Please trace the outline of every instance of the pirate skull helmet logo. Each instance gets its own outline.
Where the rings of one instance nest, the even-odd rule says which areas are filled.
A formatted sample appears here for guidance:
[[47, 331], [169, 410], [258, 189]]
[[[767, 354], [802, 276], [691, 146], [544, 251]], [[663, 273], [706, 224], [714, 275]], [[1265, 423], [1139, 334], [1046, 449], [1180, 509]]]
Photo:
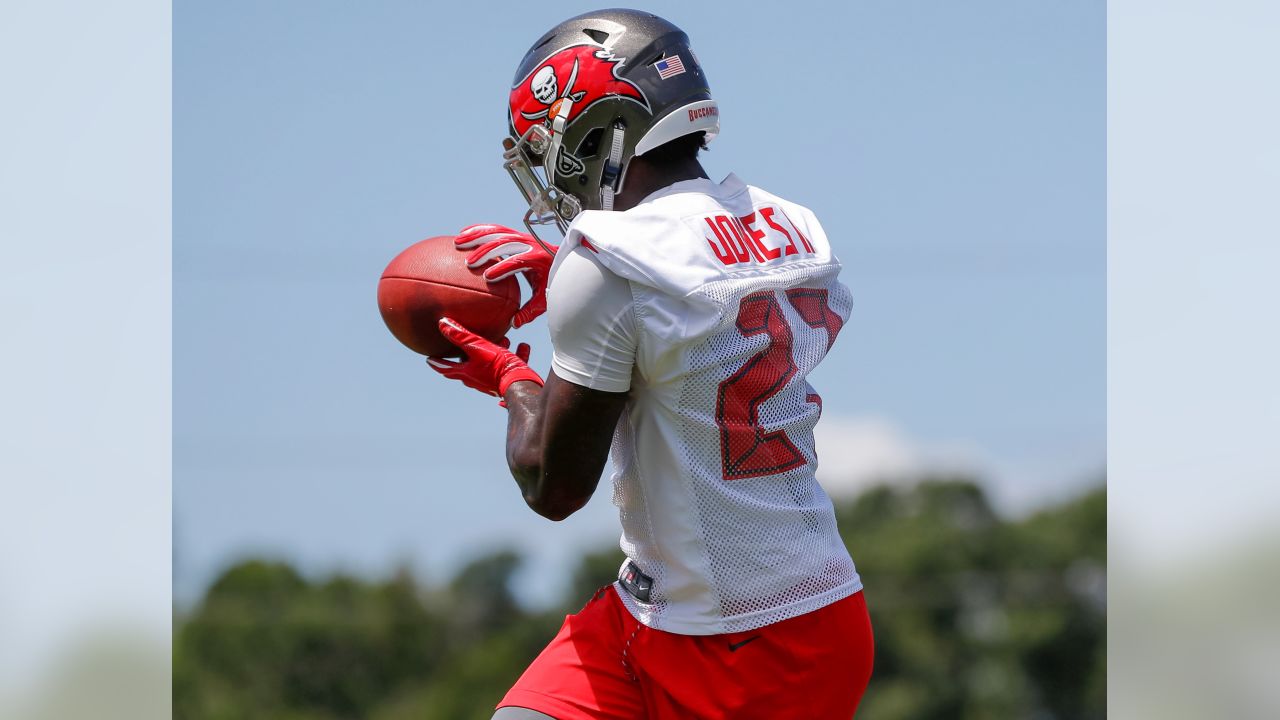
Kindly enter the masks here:
[[558, 80], [553, 67], [548, 65], [541, 68], [531, 79], [530, 88], [536, 100], [545, 105], [550, 105], [558, 98]]
[[572, 104], [566, 108], [566, 122], [571, 123], [588, 106], [597, 101], [612, 97], [626, 98], [648, 109], [648, 103], [641, 91], [630, 81], [616, 76], [617, 70], [626, 60], [616, 57], [607, 49], [597, 45], [580, 44], [564, 48], [550, 55], [513, 86], [509, 102], [513, 137], [521, 137], [532, 125], [547, 123], [549, 114], [558, 100], [569, 100]]

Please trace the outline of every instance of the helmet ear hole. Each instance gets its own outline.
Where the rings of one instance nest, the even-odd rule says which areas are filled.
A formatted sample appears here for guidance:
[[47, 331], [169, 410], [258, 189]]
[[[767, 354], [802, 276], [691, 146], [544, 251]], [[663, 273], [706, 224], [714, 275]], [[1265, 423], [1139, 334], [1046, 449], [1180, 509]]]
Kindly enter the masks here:
[[604, 131], [604, 127], [598, 127], [591, 130], [583, 139], [576, 150], [575, 154], [580, 158], [590, 158], [594, 157], [598, 154], [601, 141], [603, 137]]

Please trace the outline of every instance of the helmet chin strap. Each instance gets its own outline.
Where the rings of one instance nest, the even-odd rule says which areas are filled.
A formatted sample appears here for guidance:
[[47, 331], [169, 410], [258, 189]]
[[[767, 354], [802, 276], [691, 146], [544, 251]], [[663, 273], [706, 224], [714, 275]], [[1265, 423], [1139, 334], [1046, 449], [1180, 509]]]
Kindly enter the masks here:
[[613, 211], [615, 195], [621, 191], [622, 165], [622, 159], [625, 137], [625, 126], [619, 122], [615, 122], [612, 129], [610, 153], [606, 161], [601, 181], [600, 192], [602, 210]]

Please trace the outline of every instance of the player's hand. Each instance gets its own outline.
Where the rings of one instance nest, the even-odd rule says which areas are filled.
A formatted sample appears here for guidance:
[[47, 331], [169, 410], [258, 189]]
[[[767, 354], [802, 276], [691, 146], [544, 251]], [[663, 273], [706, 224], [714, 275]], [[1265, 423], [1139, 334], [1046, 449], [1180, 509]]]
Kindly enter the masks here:
[[466, 258], [467, 266], [473, 268], [480, 267], [496, 258], [503, 258], [483, 272], [483, 276], [490, 282], [501, 280], [523, 271], [532, 289], [532, 295], [528, 302], [518, 310], [513, 320], [513, 326], [518, 328], [546, 312], [546, 285], [557, 246], [547, 245], [550, 252], [532, 235], [494, 224], [476, 224], [464, 228], [457, 234], [455, 242], [458, 249], [472, 251]]
[[489, 395], [502, 397], [510, 385], [519, 381], [531, 381], [543, 386], [543, 380], [528, 364], [530, 347], [522, 342], [513, 353], [509, 348], [510, 342], [504, 337], [500, 343], [491, 342], [468, 330], [446, 316], [439, 321], [440, 331], [443, 336], [462, 350], [466, 357], [462, 361], [436, 357], [427, 357], [427, 364], [447, 378], [459, 380], [467, 386]]

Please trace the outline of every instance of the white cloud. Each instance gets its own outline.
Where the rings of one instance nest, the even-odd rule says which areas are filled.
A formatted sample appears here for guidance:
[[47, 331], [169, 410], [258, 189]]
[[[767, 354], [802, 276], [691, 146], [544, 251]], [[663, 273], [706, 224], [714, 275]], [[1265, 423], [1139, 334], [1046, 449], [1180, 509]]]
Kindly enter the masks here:
[[893, 424], [884, 418], [869, 416], [862, 417], [825, 415], [814, 430], [819, 462], [817, 478], [831, 497], [851, 497], [878, 483], [904, 483], [913, 481], [926, 474], [949, 473], [978, 473], [981, 465], [973, 448], [955, 445], [937, 446], [923, 444], [907, 437]]

